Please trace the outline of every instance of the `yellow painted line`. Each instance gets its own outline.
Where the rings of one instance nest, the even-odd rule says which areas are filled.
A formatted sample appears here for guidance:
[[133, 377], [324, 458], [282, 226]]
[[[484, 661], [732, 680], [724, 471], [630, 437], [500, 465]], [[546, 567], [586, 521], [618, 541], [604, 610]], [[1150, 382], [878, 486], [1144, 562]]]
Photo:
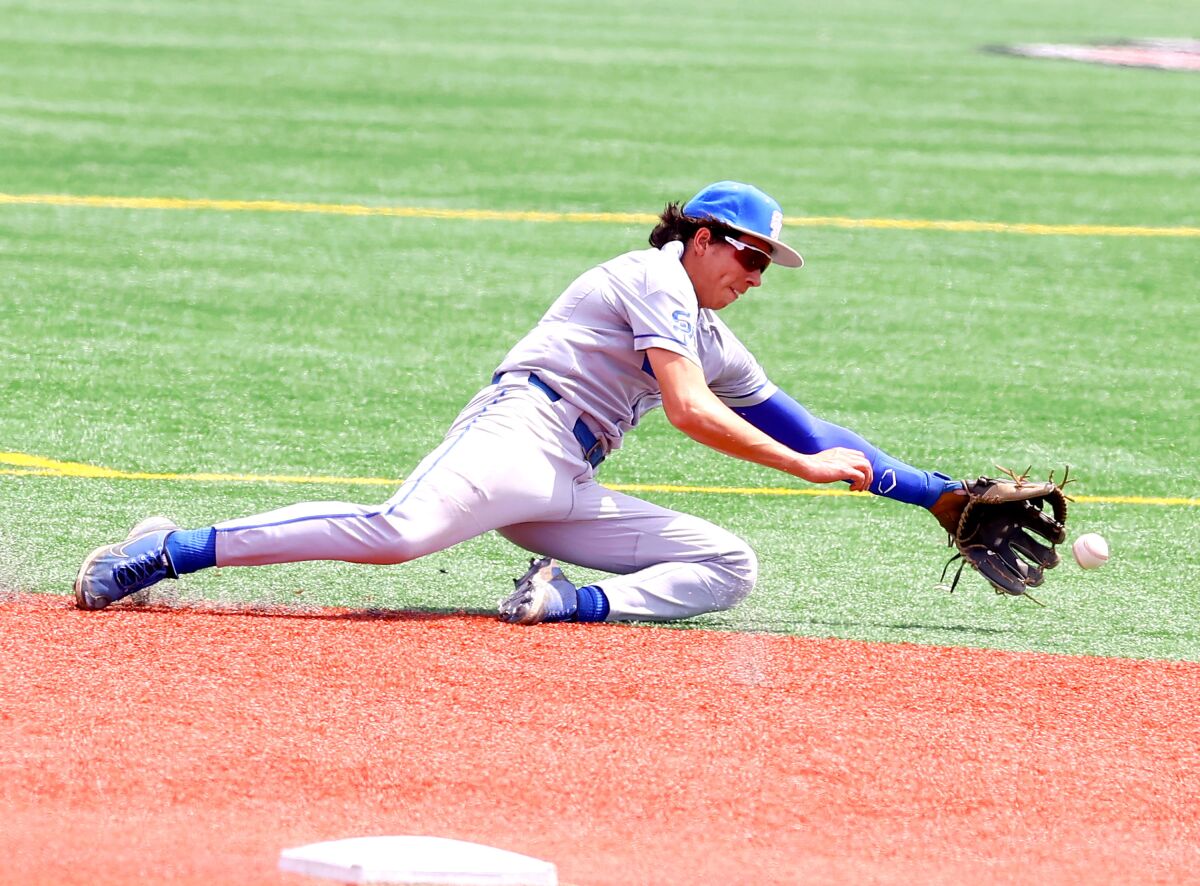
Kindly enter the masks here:
[[1200, 506], [1200, 498], [1172, 497], [1115, 496], [1097, 496], [1077, 495], [1073, 493], [1069, 496], [1073, 502], [1088, 503], [1121, 504], [1171, 506]]
[[879, 219], [858, 219], [839, 217], [801, 217], [786, 219], [789, 224], [797, 226], [882, 229], [929, 230], [974, 233], [999, 233], [1054, 236], [1183, 237], [1191, 238], [1200, 237], [1200, 227], [1165, 227], [1094, 225], [1076, 224], [1058, 225], [1027, 223], [1010, 223], [963, 220]]
[[645, 223], [656, 221], [658, 216], [644, 213], [610, 213], [519, 211], [460, 209], [278, 201], [274, 200], [231, 200], [196, 198], [82, 196], [37, 194], [17, 195], [0, 193], [0, 204], [35, 205], [132, 209], [241, 211], [321, 214], [429, 219], [487, 221], [578, 222]]
[[41, 476], [135, 480], [159, 480], [185, 482], [215, 482], [354, 485], [398, 487], [402, 480], [394, 478], [323, 477], [319, 476], [230, 473], [182, 473], [125, 471], [82, 463], [56, 460], [15, 452], [0, 452], [0, 463], [23, 469], [4, 473], [26, 473]]
[[[152, 210], [198, 210], [300, 213], [374, 217], [479, 221], [516, 221], [520, 222], [649, 224], [658, 220], [650, 213], [515, 211], [283, 201], [87, 195], [0, 193], [0, 204]], [[788, 218], [787, 223], [794, 226], [894, 230], [921, 230], [972, 233], [997, 233], [1057, 236], [1175, 237], [1200, 238], [1200, 227], [1124, 226], [1113, 225], [1009, 223], [968, 220], [930, 220], [813, 216]]]
[[[184, 473], [125, 471], [83, 463], [57, 460], [18, 452], [0, 452], [0, 468], [0, 475], [170, 481], [179, 482], [306, 484], [398, 487], [404, 478], [384, 478], [201, 472], [197, 473]], [[629, 493], [698, 494], [751, 496], [869, 497], [869, 494], [837, 488], [737, 487], [666, 484], [608, 484], [609, 488]], [[1200, 498], [1072, 495], [1074, 502], [1093, 503], [1193, 507], [1200, 506]]]
[[759, 495], [772, 496], [816, 496], [821, 497], [868, 496], [868, 493], [851, 492], [847, 489], [835, 488], [742, 487], [702, 486], [663, 484], [604, 484], [609, 488], [617, 491], [633, 493], [665, 493], [755, 496]]

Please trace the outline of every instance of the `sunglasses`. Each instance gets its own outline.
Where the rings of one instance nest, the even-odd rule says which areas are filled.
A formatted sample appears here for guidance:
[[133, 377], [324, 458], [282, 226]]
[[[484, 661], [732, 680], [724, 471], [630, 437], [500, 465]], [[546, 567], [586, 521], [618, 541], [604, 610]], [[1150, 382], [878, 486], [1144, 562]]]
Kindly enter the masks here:
[[749, 244], [727, 235], [723, 238], [736, 249], [735, 256], [743, 268], [749, 272], [764, 272], [771, 262], [771, 256], [767, 252]]

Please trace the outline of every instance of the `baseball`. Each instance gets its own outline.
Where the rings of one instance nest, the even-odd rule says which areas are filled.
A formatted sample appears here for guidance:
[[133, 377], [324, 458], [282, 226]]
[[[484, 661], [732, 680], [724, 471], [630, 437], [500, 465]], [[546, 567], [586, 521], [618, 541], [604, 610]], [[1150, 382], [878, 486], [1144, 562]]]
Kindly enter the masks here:
[[1109, 549], [1108, 544], [1104, 537], [1096, 533], [1088, 533], [1078, 537], [1072, 545], [1072, 550], [1076, 561], [1083, 569], [1092, 569], [1103, 565], [1109, 558]]

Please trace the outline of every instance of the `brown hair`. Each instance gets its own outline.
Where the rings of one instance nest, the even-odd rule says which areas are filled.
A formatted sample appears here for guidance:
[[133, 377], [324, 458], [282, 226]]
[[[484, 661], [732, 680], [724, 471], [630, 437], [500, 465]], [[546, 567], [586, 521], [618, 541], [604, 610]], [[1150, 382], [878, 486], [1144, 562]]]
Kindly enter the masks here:
[[649, 236], [649, 242], [652, 247], [659, 248], [672, 241], [689, 242], [699, 228], [709, 228], [714, 238], [735, 234], [733, 230], [720, 221], [709, 218], [700, 218], [685, 216], [679, 203], [669, 203], [660, 216], [659, 222]]

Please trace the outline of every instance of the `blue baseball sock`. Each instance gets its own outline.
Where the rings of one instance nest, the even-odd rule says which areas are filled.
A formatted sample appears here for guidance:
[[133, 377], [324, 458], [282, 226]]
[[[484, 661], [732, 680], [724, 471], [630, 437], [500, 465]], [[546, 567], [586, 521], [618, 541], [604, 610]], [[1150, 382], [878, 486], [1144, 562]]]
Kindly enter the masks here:
[[203, 529], [191, 530], [179, 530], [172, 532], [167, 536], [165, 547], [176, 574], [181, 575], [216, 566], [216, 530], [212, 527]]
[[606, 620], [610, 610], [609, 602], [603, 591], [598, 586], [585, 586], [577, 589], [577, 608], [575, 620], [579, 622], [600, 622]]

